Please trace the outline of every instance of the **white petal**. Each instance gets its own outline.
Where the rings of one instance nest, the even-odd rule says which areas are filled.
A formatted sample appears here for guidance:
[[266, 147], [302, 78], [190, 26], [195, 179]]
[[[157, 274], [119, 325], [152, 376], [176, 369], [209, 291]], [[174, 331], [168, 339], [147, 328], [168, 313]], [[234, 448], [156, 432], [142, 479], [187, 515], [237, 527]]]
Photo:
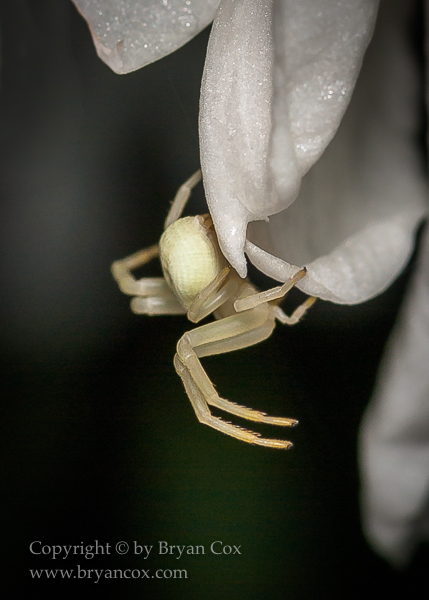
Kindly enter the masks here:
[[376, 549], [385, 557], [394, 563], [401, 564], [407, 561], [416, 543], [424, 537], [424, 518], [429, 516], [429, 300], [429, 229], [427, 229], [425, 242], [409, 295], [387, 350], [375, 395], [365, 417], [361, 434], [361, 464], [363, 491], [362, 496], [363, 514], [367, 536]]
[[349, 101], [360, 69], [363, 55], [372, 35], [379, 0], [299, 0], [274, 0], [273, 22], [274, 26], [275, 58], [273, 109], [273, 134], [271, 142], [271, 165], [279, 196], [288, 204], [295, 198], [289, 192], [290, 180], [304, 175], [320, 156], [335, 133]]
[[[367, 43], [376, 4], [372, 2], [322, 2], [319, 11], [314, 11], [314, 2], [286, 3], [295, 19], [288, 26], [288, 81], [283, 80], [283, 97], [277, 68], [274, 117], [276, 125], [271, 139], [271, 78], [253, 75], [259, 54], [266, 69], [272, 50], [268, 21], [271, 17], [267, 7], [265, 19], [250, 20], [256, 9], [251, 0], [241, 0], [230, 4], [234, 8], [223, 22], [220, 18], [228, 3], [224, 1], [212, 33], [202, 92], [201, 136], [202, 162], [206, 192], [223, 251], [242, 276], [247, 272], [243, 254], [246, 226], [249, 221], [246, 250], [252, 262], [268, 275], [284, 282], [299, 266], [306, 265], [309, 273], [299, 287], [309, 293], [340, 303], [360, 303], [386, 288], [406, 262], [412, 249], [414, 228], [425, 210], [426, 188], [421, 156], [416, 142], [420, 126], [418, 72], [405, 30], [410, 6], [393, 0], [383, 4], [375, 38], [369, 49], [353, 98], [338, 133], [321, 158], [304, 178], [297, 200], [291, 207], [302, 175], [321, 152], [335, 130], [353, 85], [361, 55]], [[274, 149], [272, 166], [267, 158], [272, 139]], [[279, 139], [284, 157], [283, 172], [280, 165]], [[327, 40], [323, 45], [322, 20], [326, 30]], [[240, 12], [239, 8], [248, 14], [246, 23]], [[311, 51], [299, 48], [303, 44], [311, 47]], [[268, 223], [260, 220], [274, 214]], [[327, 26], [331, 19], [336, 27]], [[353, 5], [356, 23], [353, 27]]]
[[136, 70], [174, 51], [190, 40], [209, 24], [213, 19], [220, 0], [73, 0], [79, 10], [88, 22], [99, 57], [116, 73], [123, 74]]
[[[295, 223], [295, 229], [291, 218], [286, 225], [283, 219], [277, 219], [285, 235], [281, 239], [291, 244], [289, 256], [297, 255], [296, 264], [307, 264], [307, 277], [298, 287], [306, 293], [340, 304], [356, 304], [367, 300], [387, 288], [405, 264], [413, 248], [415, 226], [421, 215], [420, 211], [407, 212], [403, 211], [386, 220], [374, 222], [348, 238], [337, 246], [329, 253], [313, 260], [302, 260], [296, 250], [303, 244], [297, 238], [303, 234]], [[247, 240], [246, 251], [252, 262], [263, 272], [280, 281], [285, 281], [299, 270], [298, 266], [292, 265], [264, 251]], [[333, 245], [338, 238], [335, 234], [328, 232], [325, 243]], [[303, 251], [316, 249], [316, 242], [311, 248], [311, 242]], [[335, 215], [332, 215], [332, 224], [335, 228]], [[298, 245], [293, 249], [293, 239]], [[291, 237], [286, 238], [288, 231]], [[256, 233], [256, 239], [260, 239]]]
[[271, 126], [271, 107], [273, 51], [271, 29], [271, 1], [251, 0], [223, 0], [216, 17], [209, 42], [201, 93], [200, 127], [201, 159], [206, 194], [222, 248], [226, 256], [243, 277], [247, 271], [243, 250], [248, 221], [265, 217], [266, 211], [262, 201], [271, 195], [267, 166], [267, 159]]

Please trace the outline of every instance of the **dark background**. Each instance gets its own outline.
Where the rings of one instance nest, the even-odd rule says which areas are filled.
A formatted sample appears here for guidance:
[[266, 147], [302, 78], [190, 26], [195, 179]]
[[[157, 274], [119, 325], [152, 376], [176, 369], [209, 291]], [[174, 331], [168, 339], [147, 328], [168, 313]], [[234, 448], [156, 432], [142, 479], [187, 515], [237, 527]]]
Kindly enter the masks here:
[[[398, 574], [372, 553], [360, 531], [356, 445], [359, 422], [371, 393], [379, 360], [413, 264], [384, 295], [357, 307], [342, 307], [319, 301], [301, 324], [294, 328], [278, 327], [268, 342], [239, 352], [203, 360], [221, 395], [272, 414], [299, 418], [299, 427], [285, 433], [295, 444], [289, 453], [248, 446], [198, 424], [172, 363], [177, 339], [191, 326], [184, 317], [136, 317], [130, 312], [127, 298], [120, 293], [108, 270], [112, 261], [158, 241], [166, 213], [177, 188], [199, 165], [197, 121], [199, 94], [208, 30], [167, 58], [127, 76], [117, 76], [97, 58], [86, 24], [68, 0], [3, 0], [0, 4], [2, 30], [0, 107], [1, 153], [2, 335], [1, 340], [4, 483], [2, 586], [8, 597], [24, 589], [35, 598], [65, 597], [91, 591], [108, 597], [171, 599], [175, 598], [330, 599], [381, 594], [394, 598], [427, 598], [427, 548], [420, 549], [409, 569]], [[80, 555], [65, 560], [31, 556], [28, 545], [36, 539], [48, 545], [130, 542], [205, 545], [206, 555], [182, 557], [153, 555], [145, 562], [141, 557], [109, 555], [87, 560]], [[79, 564], [83, 568], [188, 569], [188, 579], [35, 581], [30, 579], [28, 568], [72, 568]], [[208, 549], [215, 540], [241, 547], [241, 556], [213, 556]], [[189, 214], [205, 211], [201, 185], [189, 206]], [[295, 291], [285, 306], [290, 308], [302, 299]], [[255, 275], [261, 287], [272, 284]], [[156, 263], [145, 273], [158, 274]]]

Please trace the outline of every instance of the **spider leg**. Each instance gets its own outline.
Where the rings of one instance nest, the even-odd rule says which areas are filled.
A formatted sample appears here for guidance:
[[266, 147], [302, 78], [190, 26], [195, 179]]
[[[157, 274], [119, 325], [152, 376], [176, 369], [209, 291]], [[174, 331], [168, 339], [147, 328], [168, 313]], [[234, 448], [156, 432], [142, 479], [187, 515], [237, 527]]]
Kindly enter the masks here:
[[[304, 267], [282, 285], [259, 293], [249, 295], [243, 298], [236, 300], [234, 304], [234, 308], [238, 313], [255, 307], [265, 302], [269, 302], [282, 299], [296, 284], [301, 279], [306, 275], [306, 268]], [[291, 316], [286, 315], [279, 306], [273, 307], [277, 319], [284, 324], [293, 325], [299, 322], [308, 309], [316, 302], [316, 297], [308, 297], [305, 302], [296, 309]]]
[[273, 309], [276, 317], [281, 323], [289, 325], [293, 325], [299, 322], [300, 320], [310, 307], [316, 302], [317, 298], [313, 296], [311, 296], [306, 299], [304, 303], [297, 307], [294, 311], [291, 316], [286, 315], [282, 309], [278, 306], [274, 306]]
[[207, 401], [194, 381], [188, 370], [183, 364], [176, 353], [174, 360], [174, 364], [177, 372], [182, 379], [185, 389], [200, 423], [205, 424], [220, 432], [245, 442], [262, 446], [282, 449], [286, 449], [292, 446], [291, 442], [280, 440], [266, 438], [262, 438], [259, 434], [248, 430], [230, 423], [212, 415], [208, 409]]
[[299, 422], [295, 419], [280, 417], [272, 417], [261, 411], [254, 410], [222, 398], [218, 397], [212, 397], [206, 401], [210, 405], [242, 418], [256, 422], [280, 426], [295, 426]]
[[185, 333], [178, 344], [175, 360], [176, 369], [181, 378], [199, 420], [216, 429], [244, 441], [270, 447], [287, 448], [291, 446], [290, 442], [263, 438], [258, 434], [233, 425], [211, 415], [208, 404], [219, 408], [237, 416], [257, 422], [286, 426], [296, 425], [296, 420], [269, 416], [261, 412], [238, 405], [219, 397], [201, 364], [199, 357], [226, 352], [246, 347], [257, 343], [269, 337], [276, 324], [269, 306], [265, 304], [261, 307], [228, 317]]
[[154, 258], [159, 255], [159, 248], [157, 244], [146, 249], [139, 251], [132, 255], [124, 259], [114, 262], [111, 268], [112, 273], [120, 288], [125, 294], [135, 296], [131, 301], [131, 310], [137, 314], [157, 315], [166, 314], [185, 314], [186, 311], [175, 297], [164, 278], [160, 277], [155, 277], [136, 279], [132, 273], [133, 270], [144, 265]]
[[180, 187], [173, 201], [164, 225], [164, 229], [165, 229], [174, 222], [179, 219], [184, 209], [194, 187], [198, 184], [201, 179], [201, 170], [199, 169]]
[[242, 281], [230, 265], [227, 265], [208, 286], [199, 293], [192, 302], [188, 310], [187, 316], [190, 321], [196, 323], [214, 311], [234, 295], [242, 284]]
[[304, 267], [292, 277], [286, 281], [283, 285], [275, 287], [265, 291], [249, 295], [244, 298], [239, 299], [234, 302], [234, 307], [237, 312], [241, 312], [255, 307], [261, 304], [275, 300], [282, 299], [296, 284], [296, 283], [306, 275], [306, 270]]
[[111, 267], [111, 271], [114, 278], [117, 282], [122, 292], [128, 295], [140, 295], [144, 296], [149, 294], [153, 295], [162, 294], [164, 289], [163, 278], [145, 278], [138, 280], [132, 275], [131, 271], [146, 264], [159, 255], [159, 248], [157, 244], [139, 251], [121, 260], [115, 261]]
[[168, 287], [168, 285], [164, 282], [166, 286], [165, 295], [149, 295], [145, 297], [138, 296], [133, 298], [132, 299], [130, 304], [132, 312], [136, 314], [143, 314], [151, 316], [158, 315], [177, 315], [186, 314], [186, 311]]

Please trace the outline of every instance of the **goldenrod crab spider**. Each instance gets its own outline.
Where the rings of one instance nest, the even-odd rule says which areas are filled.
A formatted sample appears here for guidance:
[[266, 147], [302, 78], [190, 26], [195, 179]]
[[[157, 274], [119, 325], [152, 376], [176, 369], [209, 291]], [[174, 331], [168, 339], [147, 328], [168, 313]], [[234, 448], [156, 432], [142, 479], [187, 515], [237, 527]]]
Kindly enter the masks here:
[[[214, 416], [210, 412], [209, 405], [250, 421], [281, 426], [292, 426], [298, 423], [294, 419], [270, 416], [219, 397], [200, 362], [200, 357], [233, 351], [259, 343], [270, 336], [278, 319], [282, 324], [295, 325], [316, 300], [311, 296], [288, 317], [276, 303], [306, 274], [306, 268], [302, 269], [282, 285], [260, 293], [247, 279], [242, 279], [222, 255], [210, 215], [179, 218], [192, 191], [201, 178], [201, 171], [197, 171], [179, 189], [170, 209], [159, 244], [140, 251], [112, 264], [112, 273], [124, 293], [133, 296], [130, 307], [134, 313], [152, 315], [187, 314], [188, 320], [197, 323], [212, 312], [217, 320], [187, 332], [178, 342], [174, 365], [182, 380], [199, 422], [242, 441], [267, 447], [287, 449], [293, 445], [289, 441], [267, 438]], [[156, 257], [160, 257], [164, 277], [135, 279], [131, 272]]]

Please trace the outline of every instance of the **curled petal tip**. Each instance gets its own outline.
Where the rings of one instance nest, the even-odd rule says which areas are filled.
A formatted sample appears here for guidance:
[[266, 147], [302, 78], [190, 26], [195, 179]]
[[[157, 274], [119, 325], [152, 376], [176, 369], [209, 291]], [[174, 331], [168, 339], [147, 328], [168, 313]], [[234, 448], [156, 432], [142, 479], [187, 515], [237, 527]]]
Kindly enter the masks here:
[[247, 265], [244, 253], [244, 247], [246, 239], [247, 220], [230, 218], [224, 218], [221, 216], [218, 221], [219, 225], [218, 236], [219, 244], [225, 257], [234, 269], [236, 270], [240, 277], [245, 278], [247, 275]]

